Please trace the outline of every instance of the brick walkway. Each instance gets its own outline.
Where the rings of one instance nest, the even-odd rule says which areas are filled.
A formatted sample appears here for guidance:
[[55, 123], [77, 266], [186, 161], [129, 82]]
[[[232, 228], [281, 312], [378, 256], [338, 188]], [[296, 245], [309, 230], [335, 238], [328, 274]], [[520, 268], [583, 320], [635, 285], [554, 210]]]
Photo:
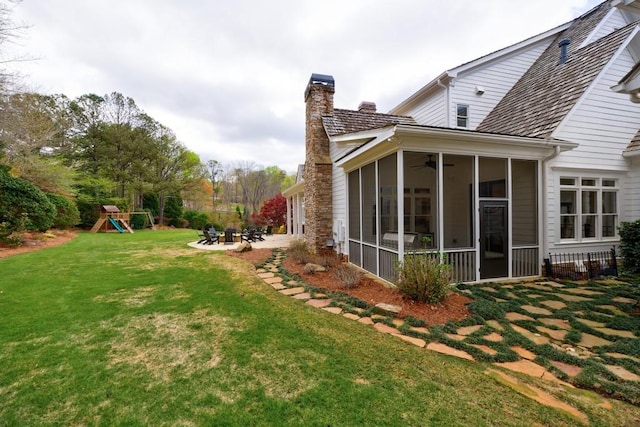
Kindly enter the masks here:
[[[577, 319], [587, 328], [593, 328], [593, 335], [582, 331], [580, 343], [568, 343], [564, 341], [571, 327], [570, 322], [560, 316], [554, 317], [555, 313], [566, 309], [571, 304], [592, 301], [600, 306], [604, 313], [620, 313], [619, 304], [636, 303], [634, 298], [618, 297], [610, 301], [604, 301], [602, 292], [593, 289], [569, 288], [562, 284], [553, 282], [540, 282], [517, 285], [502, 285], [494, 284], [480, 288], [485, 294], [493, 296], [496, 301], [506, 302], [510, 299], [519, 299], [523, 292], [537, 302], [522, 305], [520, 311], [507, 311], [504, 317], [508, 321], [507, 332], [504, 323], [492, 319], [481, 325], [462, 326], [438, 336], [427, 328], [408, 325], [401, 319], [392, 317], [397, 308], [392, 306], [380, 307], [372, 311], [351, 306], [320, 292], [309, 292], [302, 281], [288, 280], [285, 284], [279, 268], [285, 256], [284, 252], [276, 249], [273, 260], [256, 271], [258, 276], [277, 291], [312, 306], [366, 325], [370, 325], [380, 332], [395, 337], [415, 346], [447, 355], [473, 361], [489, 362], [496, 367], [487, 369], [486, 374], [539, 402], [569, 413], [584, 423], [587, 416], [541, 390], [523, 383], [515, 377], [505, 373], [498, 368], [546, 380], [569, 391], [575, 387], [566, 381], [579, 376], [583, 369], [577, 365], [554, 360], [543, 366], [535, 352], [518, 345], [505, 345], [505, 334], [515, 332], [535, 344], [529, 348], [546, 345], [560, 352], [583, 359], [601, 355], [605, 361], [622, 360], [622, 364], [604, 363], [610, 375], [624, 381], [640, 381], [640, 376], [625, 367], [630, 361], [640, 366], [640, 360], [628, 355], [613, 352], [603, 353], [598, 347], [604, 348], [614, 340], [624, 338], [635, 339], [633, 332], [606, 328], [605, 323], [587, 319], [587, 315]], [[611, 409], [611, 403], [599, 395], [584, 391], [571, 394], [574, 399], [587, 396], [590, 404]], [[535, 332], [520, 325], [528, 326], [533, 323], [540, 323]], [[508, 361], [495, 361], [500, 358]]]

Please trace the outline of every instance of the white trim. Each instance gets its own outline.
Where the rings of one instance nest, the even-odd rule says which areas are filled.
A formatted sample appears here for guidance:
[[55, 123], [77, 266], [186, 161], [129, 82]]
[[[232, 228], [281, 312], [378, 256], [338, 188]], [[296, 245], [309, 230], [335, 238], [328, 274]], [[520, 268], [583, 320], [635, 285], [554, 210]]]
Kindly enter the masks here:
[[610, 17], [615, 13], [616, 13], [616, 9], [612, 7], [607, 13], [605, 17], [600, 20], [598, 24], [591, 32], [588, 37], [587, 36], [579, 46], [578, 49], [580, 49], [595, 41], [595, 37], [599, 32], [601, 28], [605, 25]]
[[397, 184], [397, 213], [396, 211], [397, 219], [398, 241], [398, 259], [404, 259], [404, 244], [400, 244], [400, 242], [404, 242], [404, 210], [404, 166], [404, 151], [401, 149], [396, 152], [397, 162], [396, 178]]
[[444, 193], [443, 189], [444, 185], [444, 169], [443, 165], [444, 161], [443, 158], [444, 154], [442, 152], [438, 152], [438, 167], [437, 174], [438, 172], [437, 181], [437, 189], [438, 211], [437, 225], [438, 225], [437, 232], [438, 230], [438, 250], [444, 251]]
[[[439, 128], [416, 125], [394, 125], [396, 126], [378, 129], [378, 135], [368, 143], [364, 144], [338, 160], [334, 160], [335, 166], [344, 168], [347, 164], [368, 153], [373, 153], [378, 158], [395, 151], [401, 145], [405, 148], [409, 148], [411, 144], [406, 144], [405, 138], [419, 137], [432, 139], [430, 147], [436, 151], [446, 151], [452, 154], [463, 154], [494, 155], [498, 154], [505, 155], [505, 147], [512, 147], [529, 153], [531, 160], [547, 156], [552, 149], [559, 147], [560, 151], [569, 151], [579, 146], [575, 143], [554, 139], [545, 139], [497, 134], [485, 133], [467, 130], [444, 128]], [[471, 151], [468, 143], [481, 144], [487, 144], [487, 147], [474, 147]], [[461, 143], [457, 149], [451, 142]], [[348, 140], [346, 134], [344, 140]]]
[[458, 66], [449, 70], [445, 71], [403, 101], [398, 105], [390, 110], [390, 114], [401, 114], [401, 112], [408, 109], [420, 101], [431, 92], [455, 79], [460, 73], [465, 72], [473, 68], [482, 66], [487, 63], [537, 43], [547, 38], [552, 37], [568, 28], [573, 22], [573, 20], [539, 34], [517, 43]]
[[475, 274], [475, 281], [481, 280], [481, 250], [480, 221], [480, 215], [481, 217], [480, 209], [479, 186], [479, 162], [480, 156], [474, 154], [474, 176], [473, 180], [474, 192], [473, 205], [474, 219], [474, 244], [472, 248], [475, 252], [476, 261], [475, 266], [476, 267]]
[[571, 122], [573, 117], [582, 106], [582, 105], [591, 94], [592, 90], [598, 83], [602, 77], [606, 74], [616, 61], [620, 55], [627, 47], [631, 41], [639, 31], [639, 27], [637, 25], [620, 45], [616, 51], [594, 79], [591, 82], [571, 109], [564, 117], [552, 133], [552, 136], [562, 133], [563, 129], [567, 126], [567, 123]]
[[512, 269], [513, 263], [513, 223], [512, 219], [513, 207], [513, 198], [512, 187], [513, 183], [512, 168], [512, 158], [507, 158], [507, 198], [506, 202], [507, 212], [508, 248], [508, 256], [509, 256], [507, 269], [508, 273], [508, 277], [513, 277], [513, 273]]

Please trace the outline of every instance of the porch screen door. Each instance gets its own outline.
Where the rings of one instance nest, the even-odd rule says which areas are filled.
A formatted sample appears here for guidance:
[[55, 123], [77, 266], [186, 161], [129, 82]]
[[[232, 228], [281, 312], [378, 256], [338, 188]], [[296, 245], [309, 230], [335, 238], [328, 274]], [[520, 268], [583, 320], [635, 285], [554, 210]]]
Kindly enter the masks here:
[[508, 201], [480, 201], [480, 278], [483, 279], [504, 277], [508, 277], [509, 256], [508, 247]]

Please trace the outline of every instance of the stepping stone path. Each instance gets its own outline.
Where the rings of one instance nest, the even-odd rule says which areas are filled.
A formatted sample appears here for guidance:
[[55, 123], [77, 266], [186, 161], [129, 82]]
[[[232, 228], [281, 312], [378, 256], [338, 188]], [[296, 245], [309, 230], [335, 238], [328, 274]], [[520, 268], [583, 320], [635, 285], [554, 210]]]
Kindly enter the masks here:
[[[637, 303], [637, 299], [619, 296], [609, 297], [608, 287], [629, 286], [624, 282], [591, 283], [587, 286], [564, 285], [553, 281], [520, 283], [490, 286], [459, 285], [460, 291], [476, 298], [488, 299], [498, 307], [513, 309], [514, 300], [521, 308], [517, 311], [509, 311], [482, 324], [457, 327], [454, 333], [435, 332], [425, 326], [410, 326], [406, 329], [417, 336], [404, 335], [400, 328], [406, 328], [404, 320], [398, 317], [402, 307], [382, 303], [375, 306], [379, 314], [371, 314], [371, 309], [348, 306], [329, 295], [307, 290], [305, 283], [283, 277], [280, 268], [285, 254], [276, 250], [274, 259], [256, 272], [259, 278], [279, 292], [317, 308], [372, 327], [377, 331], [402, 340], [411, 345], [446, 355], [472, 361], [479, 351], [484, 355], [482, 360], [508, 356], [508, 360], [517, 357], [515, 361], [492, 363], [496, 368], [488, 368], [487, 373], [526, 396], [539, 402], [569, 413], [582, 423], [588, 424], [588, 418], [572, 406], [535, 387], [521, 382], [498, 368], [552, 381], [569, 391], [573, 386], [557, 378], [552, 372], [558, 373], [569, 381], [579, 376], [583, 368], [570, 362], [571, 358], [592, 360], [623, 381], [640, 383], [640, 371], [632, 372], [622, 366], [615, 364], [617, 360], [640, 364], [640, 358], [616, 352], [601, 353], [597, 349], [619, 340], [638, 340], [633, 331], [613, 329], [607, 325], [614, 316], [631, 317], [622, 310], [629, 310], [629, 305]], [[540, 345], [550, 345], [555, 349], [569, 355], [569, 359], [547, 360], [552, 371], [537, 363], [536, 351]], [[613, 408], [608, 401], [594, 393], [583, 390], [578, 394], [571, 394], [576, 399], [583, 399], [588, 395], [591, 403], [606, 409]], [[481, 337], [486, 343], [478, 344], [478, 333], [485, 325], [491, 328]], [[564, 341], [570, 333], [581, 339], [579, 343]], [[522, 340], [513, 341], [513, 332], [530, 341], [524, 345]], [[571, 327], [577, 322], [581, 324], [577, 336]], [[611, 379], [599, 377], [598, 381], [611, 381]], [[556, 317], [556, 311], [562, 311], [562, 316]], [[500, 299], [488, 294], [500, 294]], [[494, 349], [490, 343], [500, 343]], [[635, 295], [629, 291], [624, 295]]]
[[522, 308], [530, 313], [544, 315], [552, 315], [552, 312], [547, 309], [539, 307], [528, 305], [523, 305]]

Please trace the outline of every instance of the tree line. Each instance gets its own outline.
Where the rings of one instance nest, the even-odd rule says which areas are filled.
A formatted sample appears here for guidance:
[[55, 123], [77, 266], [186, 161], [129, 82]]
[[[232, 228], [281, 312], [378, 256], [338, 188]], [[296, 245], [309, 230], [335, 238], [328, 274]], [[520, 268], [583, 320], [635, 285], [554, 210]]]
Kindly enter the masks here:
[[137, 211], [150, 210], [157, 218], [158, 223], [163, 224], [167, 214], [176, 226], [184, 225], [183, 209], [206, 213], [210, 222], [222, 222], [226, 213], [240, 211], [236, 222], [247, 223], [253, 213], [259, 212], [262, 203], [280, 192], [283, 185], [289, 185], [292, 178], [275, 165], [265, 168], [250, 162], [225, 165], [215, 161], [204, 164], [197, 154], [180, 142], [172, 130], [160, 123], [140, 109], [132, 98], [116, 92], [102, 96], [87, 94], [71, 100], [63, 95], [45, 95], [34, 93], [0, 94], [0, 162], [13, 177], [27, 181], [44, 192], [69, 198], [78, 208], [78, 225], [89, 227], [95, 222], [101, 205], [118, 205], [122, 210]]
[[[204, 162], [181, 142], [172, 130], [143, 111], [133, 99], [118, 92], [102, 95], [89, 93], [72, 99], [63, 94], [47, 95], [18, 89], [8, 72], [0, 68], [0, 239], [22, 229], [44, 230], [50, 227], [93, 226], [102, 205], [116, 205], [123, 211], [150, 211], [158, 223], [180, 226], [211, 225], [244, 227], [254, 222], [268, 222], [276, 226], [284, 222], [281, 197], [277, 199], [276, 218], [265, 218], [260, 212], [265, 201], [275, 198], [280, 191], [293, 183], [293, 177], [276, 166], [263, 167], [250, 162], [223, 164], [213, 159]], [[4, 44], [13, 39], [21, 27], [11, 23], [9, 4], [0, 0], [0, 55]], [[274, 212], [272, 199], [265, 212]]]

